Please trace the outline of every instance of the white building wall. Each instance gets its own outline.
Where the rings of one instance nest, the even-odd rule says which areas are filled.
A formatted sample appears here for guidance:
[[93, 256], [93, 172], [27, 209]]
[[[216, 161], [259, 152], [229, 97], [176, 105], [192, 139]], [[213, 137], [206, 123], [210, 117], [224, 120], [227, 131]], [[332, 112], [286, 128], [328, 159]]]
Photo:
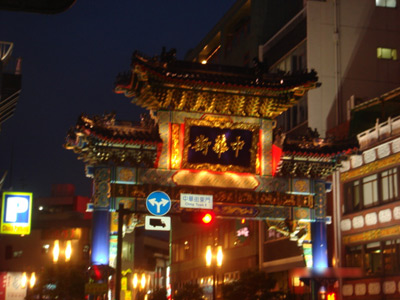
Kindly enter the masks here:
[[346, 101], [353, 95], [359, 98], [371, 99], [400, 85], [400, 66], [399, 61], [377, 59], [377, 47], [385, 47], [400, 50], [400, 8], [391, 8], [375, 7], [375, 0], [328, 0], [326, 1], [307, 1], [307, 55], [308, 69], [315, 69], [322, 84], [320, 88], [309, 92], [308, 105], [309, 127], [318, 129], [319, 134], [324, 137], [327, 130], [346, 120]]

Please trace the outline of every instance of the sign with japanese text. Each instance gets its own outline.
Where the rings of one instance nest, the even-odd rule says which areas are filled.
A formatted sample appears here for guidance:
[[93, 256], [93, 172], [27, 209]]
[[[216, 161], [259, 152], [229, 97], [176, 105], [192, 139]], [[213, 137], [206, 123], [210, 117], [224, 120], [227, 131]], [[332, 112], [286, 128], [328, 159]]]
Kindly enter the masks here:
[[180, 196], [180, 207], [185, 208], [189, 208], [208, 209], [213, 209], [213, 197], [212, 195], [192, 194], [181, 193]]
[[22, 300], [26, 299], [27, 287], [22, 285], [22, 280], [23, 272], [0, 272], [0, 300]]
[[2, 209], [0, 229], [0, 233], [6, 234], [10, 234], [25, 235], [30, 234], [31, 224], [32, 193], [16, 192], [3, 192], [2, 203]]
[[183, 168], [194, 169], [201, 169], [217, 171], [255, 172], [255, 167], [259, 130], [259, 126], [253, 124], [213, 121], [208, 119], [202, 120], [187, 119], [185, 125], [184, 151], [183, 154]]

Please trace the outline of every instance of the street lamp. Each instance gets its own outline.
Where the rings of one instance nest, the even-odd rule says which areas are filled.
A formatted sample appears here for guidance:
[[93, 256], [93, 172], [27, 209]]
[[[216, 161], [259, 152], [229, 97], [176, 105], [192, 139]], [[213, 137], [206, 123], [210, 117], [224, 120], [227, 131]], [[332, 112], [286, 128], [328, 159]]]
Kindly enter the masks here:
[[146, 274], [144, 273], [141, 274], [140, 279], [139, 278], [139, 274], [135, 273], [134, 273], [132, 281], [133, 291], [134, 292], [133, 295], [132, 299], [136, 299], [137, 298], [141, 299], [144, 294], [144, 298], [147, 298], [147, 293], [145, 289], [150, 285], [150, 278], [146, 278]]
[[[53, 263], [58, 263], [60, 255], [62, 249], [61, 249], [59, 240], [56, 240], [55, 239], [52, 253], [53, 257]], [[66, 245], [64, 250], [64, 254], [65, 262], [69, 262], [71, 260], [72, 252], [72, 245], [70, 240], [68, 240], [67, 242], [66, 240]]]
[[27, 299], [31, 298], [30, 292], [34, 287], [36, 283], [36, 273], [34, 272], [32, 272], [29, 278], [26, 272], [23, 272], [21, 280], [21, 288], [26, 288], [26, 292], [27, 296], [26, 297]]
[[213, 286], [212, 290], [213, 296], [213, 300], [216, 300], [216, 267], [220, 267], [222, 266], [223, 256], [222, 246], [217, 246], [216, 249], [216, 253], [213, 253], [211, 244], [206, 247], [206, 256], [205, 254], [207, 268], [208, 267], [212, 266], [213, 268]]

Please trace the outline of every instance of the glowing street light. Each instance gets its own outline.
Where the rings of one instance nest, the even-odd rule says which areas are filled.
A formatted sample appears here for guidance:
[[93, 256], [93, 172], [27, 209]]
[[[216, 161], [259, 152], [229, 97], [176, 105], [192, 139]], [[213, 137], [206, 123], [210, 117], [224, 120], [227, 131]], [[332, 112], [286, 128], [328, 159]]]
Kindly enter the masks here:
[[221, 267], [222, 265], [223, 257], [222, 246], [218, 246], [217, 249], [216, 262], [218, 267]]
[[72, 253], [72, 248], [70, 239], [69, 241], [68, 239], [65, 251], [65, 260], [66, 262], [70, 261]]
[[31, 275], [29, 282], [30, 289], [31, 288], [33, 288], [36, 282], [36, 276], [34, 271]]
[[59, 241], [57, 240], [55, 240], [53, 250], [53, 262], [56, 263], [58, 262], [60, 252]]
[[27, 276], [26, 272], [23, 272], [21, 280], [21, 287], [24, 288], [27, 286]]
[[146, 285], [146, 277], [144, 273], [142, 273], [141, 280], [141, 289], [144, 289]]
[[222, 246], [217, 246], [216, 249], [216, 254], [214, 255], [212, 250], [212, 246], [208, 245], [206, 248], [206, 256], [205, 254], [207, 268], [208, 267], [213, 266], [213, 283], [212, 281], [213, 287], [212, 291], [213, 293], [213, 300], [217, 299], [216, 298], [216, 285], [215, 281], [216, 277], [216, 267], [221, 267], [222, 265], [223, 259], [223, 255]]
[[133, 288], [136, 289], [138, 285], [138, 278], [137, 273], [134, 273], [133, 280], [132, 279], [133, 284]]
[[212, 252], [211, 247], [209, 244], [206, 249], [206, 263], [207, 267], [211, 266], [212, 260]]
[[72, 254], [72, 244], [70, 240], [67, 241], [64, 249], [61, 249], [60, 243], [59, 240], [55, 240], [54, 243], [52, 254], [53, 254], [53, 263], [58, 263], [60, 256], [61, 253], [65, 254], [64, 255], [65, 262], [69, 262], [71, 260]]

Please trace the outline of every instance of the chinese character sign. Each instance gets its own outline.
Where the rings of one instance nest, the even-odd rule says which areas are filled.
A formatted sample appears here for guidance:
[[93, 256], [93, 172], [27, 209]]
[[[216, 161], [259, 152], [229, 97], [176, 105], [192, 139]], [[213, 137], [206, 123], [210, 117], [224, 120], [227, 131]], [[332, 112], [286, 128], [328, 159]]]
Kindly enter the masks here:
[[236, 123], [227, 122], [214, 124], [208, 120], [187, 120], [185, 136], [184, 155], [183, 163], [185, 168], [198, 169], [207, 169], [217, 171], [223, 171], [254, 172], [257, 149], [258, 136], [259, 128], [252, 124]]

